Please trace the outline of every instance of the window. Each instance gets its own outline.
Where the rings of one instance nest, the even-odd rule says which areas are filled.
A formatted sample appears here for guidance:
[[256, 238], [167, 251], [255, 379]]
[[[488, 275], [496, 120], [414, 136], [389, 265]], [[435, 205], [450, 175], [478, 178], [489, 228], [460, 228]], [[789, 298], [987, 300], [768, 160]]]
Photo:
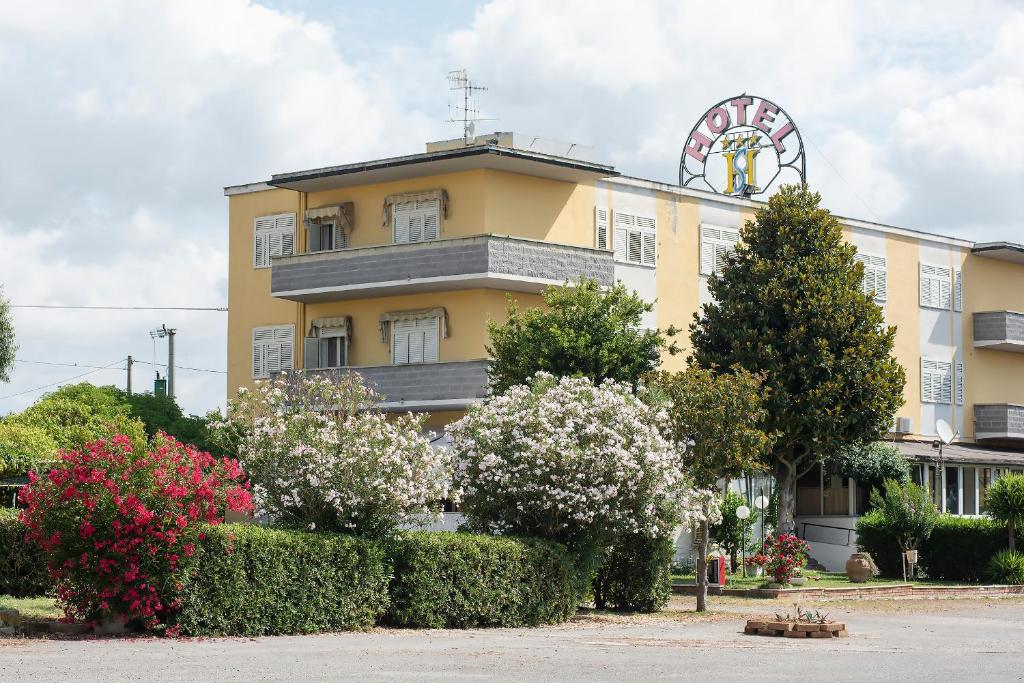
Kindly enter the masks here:
[[700, 274], [705, 275], [719, 274], [724, 266], [728, 255], [735, 250], [735, 246], [739, 241], [739, 232], [738, 230], [703, 224], [701, 228], [700, 261]]
[[957, 361], [955, 365], [956, 367], [956, 374], [955, 379], [956, 383], [955, 388], [955, 401], [957, 406], [964, 406], [964, 366], [962, 361]]
[[427, 199], [425, 200], [415, 200], [395, 203], [392, 212], [393, 239], [395, 243], [405, 243], [435, 240], [439, 238], [440, 214], [440, 199]]
[[951, 362], [921, 358], [921, 401], [930, 403], [951, 404], [953, 399], [953, 375]]
[[613, 216], [614, 224], [614, 244], [615, 260], [622, 262], [650, 266], [656, 266], [656, 218], [641, 216], [616, 211]]
[[294, 326], [290, 325], [253, 328], [252, 362], [253, 378], [268, 378], [272, 372], [293, 369], [294, 357]]
[[396, 320], [391, 323], [392, 351], [392, 364], [429, 363], [438, 362], [439, 317], [408, 320]]
[[342, 336], [334, 337], [323, 337], [318, 340], [318, 367], [323, 368], [334, 368], [343, 367], [347, 364], [346, 360], [346, 338]]
[[263, 268], [271, 266], [271, 257], [293, 255], [295, 250], [296, 213], [285, 213], [276, 215], [257, 217], [254, 222], [254, 268]]
[[329, 251], [347, 248], [347, 235], [337, 220], [322, 220], [311, 227], [309, 234], [310, 241], [309, 252], [315, 252]]
[[867, 294], [874, 293], [875, 302], [885, 302], [887, 297], [887, 259], [883, 256], [858, 253], [854, 259], [864, 264], [863, 292]]
[[609, 213], [608, 209], [602, 208], [595, 208], [595, 247], [598, 249], [609, 249]]
[[951, 268], [921, 263], [920, 268], [920, 307], [949, 310], [951, 306]]

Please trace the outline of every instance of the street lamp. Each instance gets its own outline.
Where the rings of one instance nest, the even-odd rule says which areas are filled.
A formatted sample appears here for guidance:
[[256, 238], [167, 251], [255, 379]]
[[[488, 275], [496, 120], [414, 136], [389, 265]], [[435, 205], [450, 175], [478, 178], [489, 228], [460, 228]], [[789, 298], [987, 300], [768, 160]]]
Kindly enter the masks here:
[[760, 495], [753, 501], [755, 507], [759, 510], [760, 514], [761, 542], [761, 553], [764, 553], [765, 540], [764, 535], [764, 527], [765, 521], [764, 514], [764, 510], [768, 507], [769, 501], [763, 494], [763, 487], [759, 488]]
[[745, 505], [740, 505], [735, 512], [737, 517], [741, 522], [742, 526], [741, 533], [741, 553], [742, 561], [741, 568], [742, 576], [746, 578], [745, 567], [745, 552], [746, 534], [748, 526], [746, 522], [750, 515], [750, 508]]

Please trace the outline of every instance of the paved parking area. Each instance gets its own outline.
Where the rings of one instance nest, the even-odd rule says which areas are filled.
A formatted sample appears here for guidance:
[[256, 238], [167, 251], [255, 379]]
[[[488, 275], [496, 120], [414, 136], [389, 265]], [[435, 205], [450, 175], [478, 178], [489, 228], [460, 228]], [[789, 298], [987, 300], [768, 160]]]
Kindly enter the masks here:
[[629, 681], [655, 678], [721, 680], [1017, 680], [1024, 676], [1024, 598], [964, 600], [809, 603], [805, 606], [822, 609], [848, 624], [852, 637], [840, 640], [796, 640], [742, 635], [741, 629], [746, 616], [762, 616], [793, 609], [784, 602], [714, 598], [710, 604], [715, 614], [694, 616], [690, 599], [675, 598], [668, 612], [650, 616], [611, 616], [584, 614], [568, 625], [533, 629], [500, 629], [469, 631], [379, 631], [307, 636], [175, 641], [155, 639], [32, 640], [0, 639], [0, 680], [312, 680], [335, 679], [384, 680], [412, 679], [601, 680]]

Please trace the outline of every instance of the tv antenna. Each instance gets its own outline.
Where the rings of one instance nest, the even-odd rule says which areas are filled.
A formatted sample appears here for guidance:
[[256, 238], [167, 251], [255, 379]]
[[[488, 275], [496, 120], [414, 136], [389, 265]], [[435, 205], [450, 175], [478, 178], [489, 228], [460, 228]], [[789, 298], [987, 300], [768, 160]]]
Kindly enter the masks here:
[[476, 85], [469, 77], [466, 69], [452, 70], [448, 74], [449, 90], [454, 91], [462, 91], [462, 105], [448, 103], [449, 116], [448, 123], [461, 123], [463, 128], [463, 136], [465, 144], [469, 145], [475, 136], [476, 121], [493, 121], [498, 119], [486, 118], [481, 118], [474, 98], [476, 93], [486, 91], [487, 87]]

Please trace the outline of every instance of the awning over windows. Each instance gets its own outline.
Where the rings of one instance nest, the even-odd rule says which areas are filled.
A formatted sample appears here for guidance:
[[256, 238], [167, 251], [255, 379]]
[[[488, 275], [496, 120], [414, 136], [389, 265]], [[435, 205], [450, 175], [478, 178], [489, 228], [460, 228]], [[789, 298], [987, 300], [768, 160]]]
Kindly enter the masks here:
[[432, 318], [439, 318], [440, 322], [440, 332], [442, 338], [448, 338], [448, 326], [447, 313], [445, 307], [435, 307], [432, 308], [402, 311], [384, 313], [380, 315], [379, 321], [381, 338], [381, 342], [387, 342], [387, 337], [388, 323], [406, 320], [416, 320]]
[[314, 319], [311, 323], [311, 330], [310, 337], [316, 337], [323, 336], [324, 332], [329, 330], [332, 334], [329, 336], [340, 336], [351, 337], [351, 318], [348, 316], [339, 316], [335, 317], [323, 317]]
[[[961, 444], [955, 443], [943, 447], [942, 458], [946, 463], [957, 464], [1003, 466], [1011, 466], [1018, 467], [1024, 465], [1024, 451], [1007, 449], [985, 448], [970, 444]], [[913, 441], [902, 441], [900, 442], [884, 442], [888, 445], [893, 445], [908, 459], [921, 462], [937, 462], [939, 458], [939, 448], [933, 448], [931, 442]]]
[[448, 194], [446, 190], [440, 189], [420, 192], [394, 194], [386, 197], [384, 201], [382, 215], [382, 227], [390, 227], [390, 212], [393, 205], [397, 203], [438, 200], [440, 204], [440, 209], [442, 217], [447, 219], [448, 215]]
[[337, 221], [340, 226], [347, 231], [353, 227], [353, 222], [354, 206], [352, 202], [343, 203], [343, 204], [307, 209], [305, 213], [305, 224], [308, 230], [318, 226], [325, 221]]

